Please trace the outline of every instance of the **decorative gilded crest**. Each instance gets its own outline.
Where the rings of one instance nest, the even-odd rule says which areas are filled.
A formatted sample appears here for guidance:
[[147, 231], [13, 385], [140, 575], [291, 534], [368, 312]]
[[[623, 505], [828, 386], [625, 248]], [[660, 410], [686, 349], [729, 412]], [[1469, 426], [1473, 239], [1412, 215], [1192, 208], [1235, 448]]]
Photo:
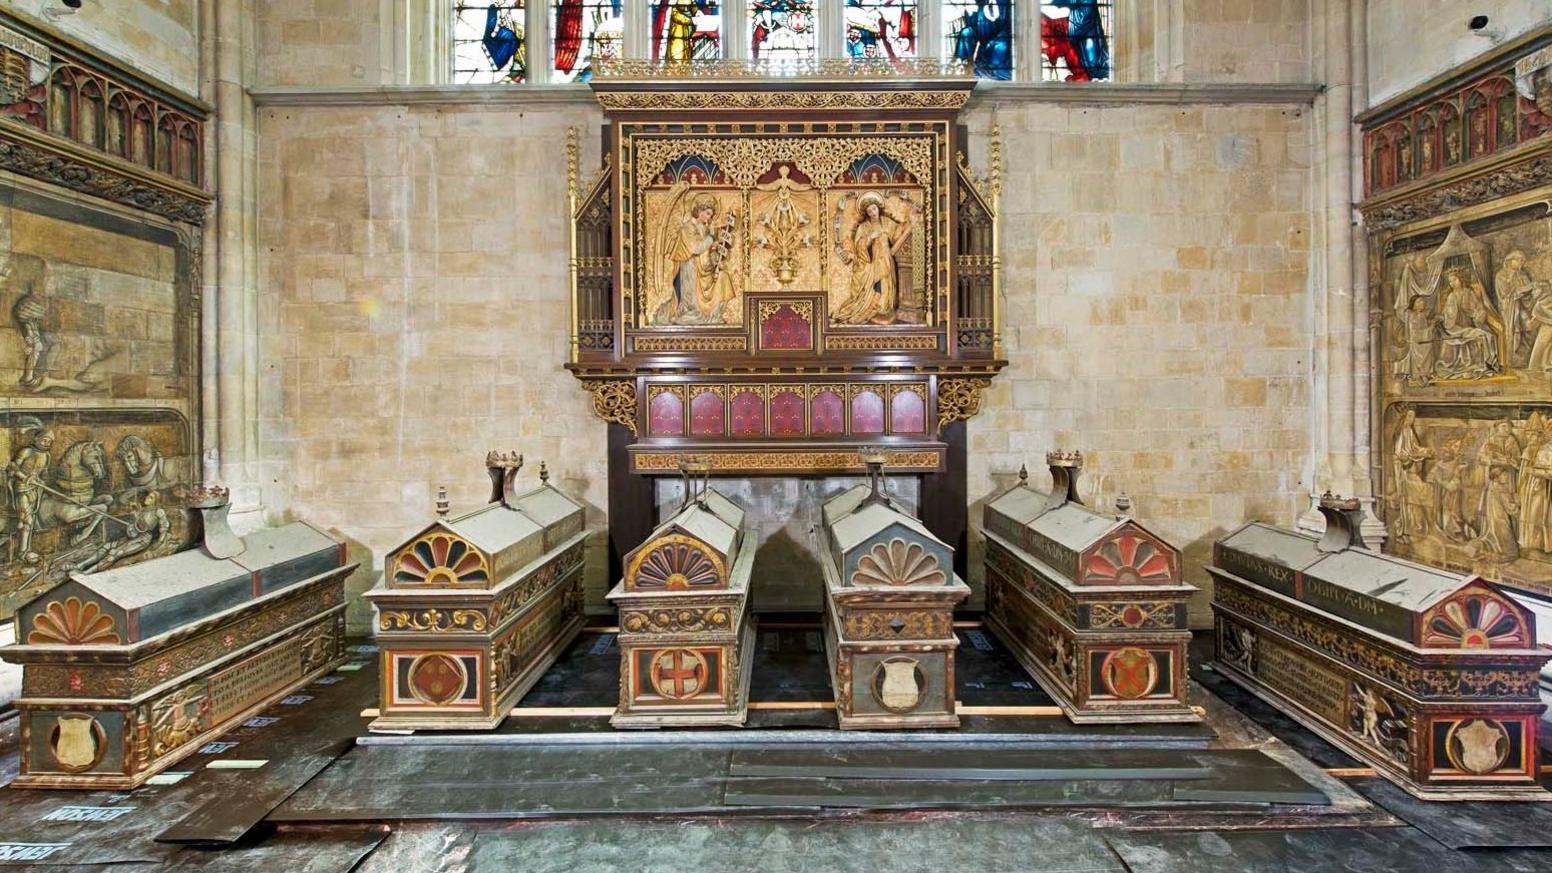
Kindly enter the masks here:
[[638, 432], [636, 417], [637, 403], [635, 384], [629, 381], [590, 381], [583, 383], [592, 396], [594, 414], [604, 421], [624, 425], [630, 430], [633, 436]]
[[424, 535], [395, 556], [392, 574], [394, 584], [401, 585], [432, 587], [484, 587], [490, 583], [490, 568], [484, 554], [460, 538], [442, 531], [434, 531]]
[[967, 420], [980, 412], [984, 392], [990, 385], [990, 379], [974, 378], [952, 378], [940, 380], [938, 387], [938, 408], [939, 426], [942, 427], [956, 421]]
[[96, 601], [82, 602], [80, 598], [72, 596], [62, 601], [50, 601], [42, 612], [34, 616], [27, 638], [28, 644], [60, 645], [117, 645], [123, 642], [113, 617], [103, 611]]

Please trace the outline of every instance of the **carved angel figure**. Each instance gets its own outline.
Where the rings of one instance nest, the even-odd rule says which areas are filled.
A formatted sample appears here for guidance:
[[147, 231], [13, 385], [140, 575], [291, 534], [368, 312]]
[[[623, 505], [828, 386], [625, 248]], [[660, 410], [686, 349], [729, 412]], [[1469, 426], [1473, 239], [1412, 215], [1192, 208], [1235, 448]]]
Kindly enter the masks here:
[[915, 207], [902, 197], [898, 201], [903, 206], [892, 212], [885, 198], [877, 192], [869, 191], [856, 200], [855, 215], [846, 199], [837, 206], [836, 225], [836, 244], [841, 261], [851, 267], [848, 295], [835, 315], [837, 321], [847, 324], [892, 324], [900, 317], [900, 282], [898, 254], [905, 247], [918, 220]]
[[[729, 322], [728, 305], [737, 295], [728, 261], [734, 246], [735, 219], [731, 211], [725, 211], [720, 222], [716, 218], [718, 202], [710, 193], [693, 195], [679, 220], [666, 222], [659, 230], [659, 249], [665, 259], [666, 283], [672, 291], [656, 313], [655, 322], [659, 324], [724, 324]], [[671, 196], [666, 215], [676, 215], [689, 190], [682, 187]]]

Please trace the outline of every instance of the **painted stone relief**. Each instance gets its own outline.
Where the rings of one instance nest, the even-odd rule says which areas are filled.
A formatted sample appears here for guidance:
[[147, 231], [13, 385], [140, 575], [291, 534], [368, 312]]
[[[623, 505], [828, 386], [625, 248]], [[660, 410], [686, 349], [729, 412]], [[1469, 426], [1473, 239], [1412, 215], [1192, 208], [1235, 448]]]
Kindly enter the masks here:
[[171, 553], [190, 541], [184, 493], [197, 479], [197, 443], [190, 425], [197, 363], [188, 265], [193, 257], [177, 232], [161, 223], [139, 221], [21, 189], [0, 188], [0, 463], [5, 464], [0, 496], [0, 622], [9, 619], [19, 604], [74, 572], [92, 572]]
[[[743, 326], [745, 292], [825, 290], [831, 324], [838, 326], [920, 325], [931, 322], [928, 298], [930, 235], [925, 192], [901, 161], [881, 154], [866, 154], [830, 165], [828, 172], [816, 176], [805, 168], [813, 159], [775, 159], [730, 170], [704, 155], [682, 155], [671, 159], [642, 192], [644, 241], [642, 325], [646, 327]], [[746, 162], [762, 160], [737, 153]]]
[[1386, 389], [1392, 397], [1420, 393], [1444, 397], [1456, 386], [1495, 385], [1529, 397], [1537, 396], [1552, 378], [1552, 220], [1544, 203], [1450, 226], [1390, 242], [1383, 263], [1385, 289], [1382, 328], [1388, 367]]
[[1384, 406], [1379, 438], [1381, 497], [1396, 554], [1528, 590], [1552, 593], [1552, 380], [1552, 210], [1543, 191], [1470, 209], [1381, 240], [1375, 253], [1383, 290], [1379, 298], [1383, 357], [1380, 382]]
[[178, 253], [174, 246], [133, 238], [22, 209], [0, 208], [0, 242], [8, 243], [0, 259], [0, 307], [0, 396], [16, 398], [174, 399], [186, 394], [189, 385], [179, 367], [181, 319], [178, 307], [177, 269]]
[[0, 568], [0, 621], [9, 617], [20, 603], [64, 579], [69, 572], [92, 572], [175, 552], [189, 541], [188, 515], [182, 509], [184, 491], [192, 482], [195, 463], [185, 421], [173, 412], [11, 412], [0, 415], [0, 450], [6, 459], [5, 485], [0, 496], [0, 539], [4, 561]]
[[1384, 430], [1386, 462], [1384, 496], [1392, 539], [1390, 546], [1397, 554], [1449, 569], [1479, 573], [1488, 578], [1528, 590], [1552, 592], [1552, 468], [1552, 407], [1397, 404], [1387, 411]]

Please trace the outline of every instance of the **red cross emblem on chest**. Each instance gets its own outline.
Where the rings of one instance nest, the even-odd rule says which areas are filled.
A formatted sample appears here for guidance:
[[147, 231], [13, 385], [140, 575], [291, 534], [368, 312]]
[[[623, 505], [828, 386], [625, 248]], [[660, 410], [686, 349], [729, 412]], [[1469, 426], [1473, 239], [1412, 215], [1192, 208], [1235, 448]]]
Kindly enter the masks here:
[[708, 667], [705, 657], [696, 651], [682, 648], [662, 650], [654, 656], [651, 663], [650, 677], [653, 688], [662, 696], [674, 699], [690, 698], [705, 689]]

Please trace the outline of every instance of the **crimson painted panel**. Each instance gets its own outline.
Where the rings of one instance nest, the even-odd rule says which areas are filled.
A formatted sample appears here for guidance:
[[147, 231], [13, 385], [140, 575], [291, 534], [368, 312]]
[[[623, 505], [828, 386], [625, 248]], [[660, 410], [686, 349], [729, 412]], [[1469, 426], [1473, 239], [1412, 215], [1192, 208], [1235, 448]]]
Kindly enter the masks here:
[[893, 396], [891, 408], [891, 431], [895, 433], [921, 433], [925, 431], [925, 403], [921, 396], [913, 391], [902, 391]]
[[805, 431], [803, 395], [798, 391], [787, 390], [773, 393], [770, 403], [770, 433], [774, 436], [802, 436]]
[[883, 433], [884, 429], [884, 401], [878, 393], [870, 390], [864, 390], [853, 396], [851, 404], [851, 432], [857, 434]]
[[760, 345], [762, 349], [773, 350], [809, 350], [813, 348], [812, 328], [809, 322], [790, 305], [783, 303], [762, 320], [760, 327]]
[[765, 414], [763, 397], [758, 392], [746, 390], [735, 393], [730, 404], [731, 431], [736, 436], [759, 436], [764, 434], [765, 426], [764, 418]]
[[649, 432], [654, 435], [681, 435], [684, 429], [683, 414], [683, 401], [679, 396], [671, 392], [663, 392], [653, 397], [649, 404]]
[[695, 436], [719, 436], [725, 434], [723, 399], [718, 393], [711, 391], [704, 391], [695, 395], [691, 401], [691, 434]]
[[813, 396], [811, 406], [811, 432], [815, 435], [838, 435], [844, 433], [844, 403], [837, 392], [824, 389]]

